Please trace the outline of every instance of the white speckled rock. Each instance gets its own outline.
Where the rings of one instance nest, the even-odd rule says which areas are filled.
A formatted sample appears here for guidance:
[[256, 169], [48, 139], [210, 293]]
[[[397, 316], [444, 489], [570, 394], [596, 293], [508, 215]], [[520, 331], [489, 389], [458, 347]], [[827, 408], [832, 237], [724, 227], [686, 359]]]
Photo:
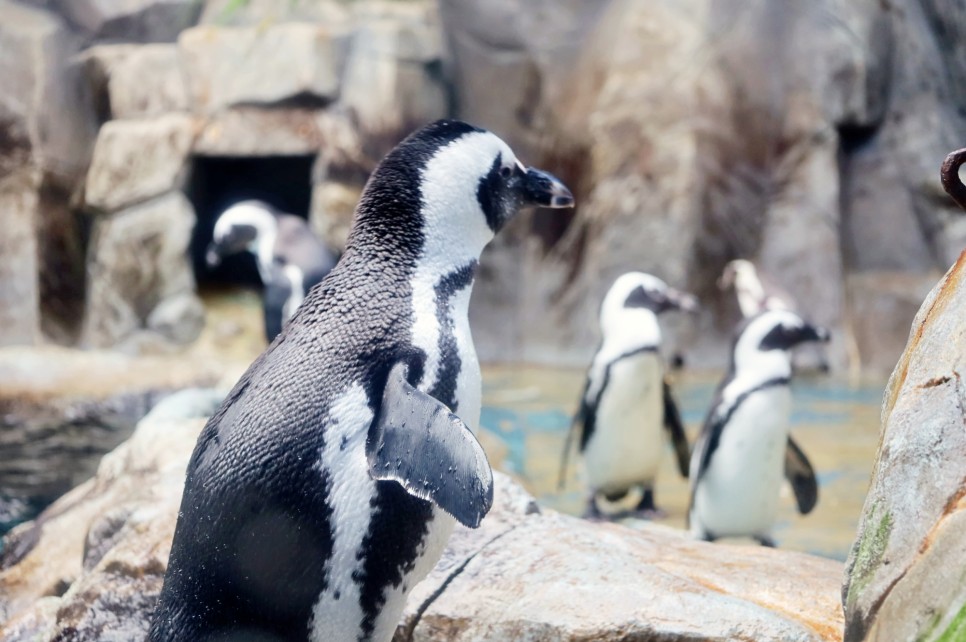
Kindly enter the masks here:
[[962, 380], [966, 371], [966, 259], [964, 252], [926, 299], [913, 323], [906, 349], [893, 372], [883, 400], [881, 442], [858, 533], [848, 561], [843, 596], [846, 618], [845, 639], [851, 642], [863, 640], [962, 640], [966, 635], [966, 425], [966, 388]]

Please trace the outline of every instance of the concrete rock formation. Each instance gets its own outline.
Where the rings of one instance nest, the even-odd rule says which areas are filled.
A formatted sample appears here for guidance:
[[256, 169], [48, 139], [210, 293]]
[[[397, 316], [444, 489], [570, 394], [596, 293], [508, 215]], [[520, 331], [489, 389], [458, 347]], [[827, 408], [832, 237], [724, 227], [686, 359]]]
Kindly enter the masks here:
[[[395, 637], [398, 642], [489, 639], [574, 640], [638, 637], [670, 640], [784, 639], [807, 641], [840, 641], [841, 615], [836, 589], [840, 563], [791, 552], [698, 543], [666, 528], [652, 527], [641, 532], [615, 525], [597, 525], [537, 508], [534, 499], [507, 477], [498, 473], [495, 505], [479, 530], [458, 529], [438, 567], [413, 593]], [[52, 641], [69, 631], [72, 640], [139, 639], [144, 635], [162, 581], [181, 494], [184, 470], [205, 416], [216, 408], [221, 396], [210, 391], [190, 390], [169, 397], [142, 420], [132, 438], [104, 457], [94, 478], [65, 495], [34, 521], [20, 526], [7, 537], [0, 567], [0, 639]]]
[[966, 471], [966, 434], [964, 418], [966, 359], [966, 257], [964, 252], [927, 297], [913, 322], [906, 348], [893, 372], [883, 399], [881, 440], [878, 455], [855, 542], [847, 562], [843, 599], [846, 620], [845, 641], [882, 640], [959, 640], [966, 634]]

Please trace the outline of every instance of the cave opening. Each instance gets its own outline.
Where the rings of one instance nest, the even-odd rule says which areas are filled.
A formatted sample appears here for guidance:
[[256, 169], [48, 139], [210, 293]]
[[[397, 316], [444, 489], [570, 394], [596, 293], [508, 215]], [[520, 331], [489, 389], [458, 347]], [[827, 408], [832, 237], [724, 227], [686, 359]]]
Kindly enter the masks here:
[[248, 286], [260, 286], [261, 282], [254, 257], [246, 252], [226, 257], [218, 267], [210, 270], [205, 262], [205, 251], [212, 238], [215, 224], [220, 214], [234, 203], [252, 199], [264, 201], [280, 211], [308, 219], [312, 192], [311, 178], [315, 155], [227, 157], [219, 156], [194, 156], [186, 193], [195, 210], [197, 221], [194, 229], [190, 251], [193, 268], [199, 288], [212, 285], [242, 284]]

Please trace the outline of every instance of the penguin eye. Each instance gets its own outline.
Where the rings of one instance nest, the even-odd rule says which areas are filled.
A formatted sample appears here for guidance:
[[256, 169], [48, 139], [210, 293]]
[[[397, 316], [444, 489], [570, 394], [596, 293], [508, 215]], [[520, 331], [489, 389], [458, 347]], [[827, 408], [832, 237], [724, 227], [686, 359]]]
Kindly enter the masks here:
[[509, 167], [505, 166], [500, 168], [500, 176], [504, 179], [509, 179], [512, 173], [512, 169]]

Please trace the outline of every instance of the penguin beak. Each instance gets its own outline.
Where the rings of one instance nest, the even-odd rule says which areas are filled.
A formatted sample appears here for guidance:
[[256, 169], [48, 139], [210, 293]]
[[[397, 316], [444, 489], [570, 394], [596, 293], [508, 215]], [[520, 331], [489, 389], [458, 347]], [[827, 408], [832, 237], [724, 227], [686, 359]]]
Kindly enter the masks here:
[[807, 324], [802, 328], [800, 341], [803, 342], [809, 341], [828, 342], [831, 337], [830, 331], [822, 326], [815, 326]]
[[696, 314], [700, 308], [697, 298], [691, 294], [679, 291], [669, 287], [666, 293], [668, 303], [668, 307], [692, 314]]
[[208, 268], [212, 269], [218, 266], [222, 260], [216, 244], [213, 242], [208, 245], [206, 252], [206, 263]]
[[558, 179], [549, 173], [533, 168], [528, 168], [522, 183], [523, 199], [526, 205], [538, 206], [548, 208], [568, 208], [574, 206], [574, 198], [569, 189]]

